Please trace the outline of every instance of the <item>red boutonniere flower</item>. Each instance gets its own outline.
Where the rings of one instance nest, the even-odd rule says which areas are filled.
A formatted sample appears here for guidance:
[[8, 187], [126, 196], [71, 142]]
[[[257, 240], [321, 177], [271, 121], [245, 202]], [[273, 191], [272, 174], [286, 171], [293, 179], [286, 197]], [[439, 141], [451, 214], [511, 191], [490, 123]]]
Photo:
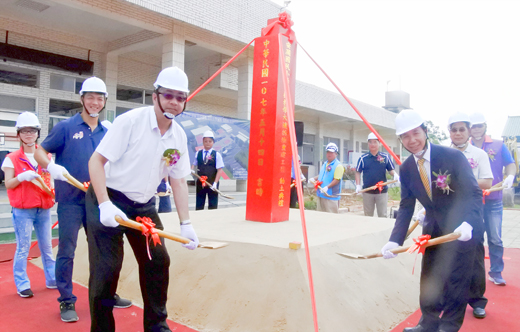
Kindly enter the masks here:
[[438, 179], [432, 182], [436, 183], [436, 188], [441, 189], [445, 194], [449, 195], [449, 191], [454, 192], [449, 186], [451, 182], [451, 175], [446, 172], [443, 174], [439, 169], [439, 173], [432, 172], [437, 178]]

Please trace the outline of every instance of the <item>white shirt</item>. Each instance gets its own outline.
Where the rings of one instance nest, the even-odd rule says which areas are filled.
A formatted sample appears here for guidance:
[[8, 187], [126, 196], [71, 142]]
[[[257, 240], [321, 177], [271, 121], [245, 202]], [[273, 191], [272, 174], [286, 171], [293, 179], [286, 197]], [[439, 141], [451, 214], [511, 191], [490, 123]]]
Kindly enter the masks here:
[[[432, 188], [431, 175], [431, 146], [429, 141], [427, 149], [422, 158], [426, 159], [425, 160], [423, 164], [424, 167], [428, 176], [428, 177], [430, 188]], [[415, 161], [420, 174], [419, 164], [416, 162], [421, 158], [419, 158], [415, 155], [414, 154]]]
[[486, 152], [483, 150], [474, 146], [470, 142], [466, 148], [463, 152], [466, 157], [472, 168], [473, 173], [476, 179], [494, 179], [492, 172], [489, 158]]
[[[224, 163], [221, 155], [217, 150], [216, 155], [216, 169], [219, 169], [224, 167]], [[202, 149], [197, 152], [193, 165], [197, 166], [198, 165], [198, 161], [197, 158], [200, 153], [204, 153], [205, 149]], [[207, 156], [211, 155], [213, 148], [209, 149], [211, 150], [207, 150]]]
[[[2, 169], [7, 168], [13, 168], [14, 170], [14, 165], [11, 159], [10, 158], [12, 157], [6, 157], [3, 162], [1, 166]], [[30, 162], [33, 166], [33, 167], [37, 168], [38, 164], [35, 159], [34, 157], [34, 153], [25, 153], [25, 154]]]
[[[169, 129], [161, 136], [153, 106], [148, 106], [129, 111], [116, 118], [112, 126], [95, 150], [109, 160], [110, 166], [106, 174], [106, 183], [107, 187], [121, 192], [130, 199], [139, 203], [146, 203], [151, 199], [162, 179], [168, 175], [173, 178], [183, 178], [190, 174], [190, 168], [186, 134], [174, 119]], [[182, 157], [171, 167], [163, 158], [163, 153], [168, 149], [177, 149]]]

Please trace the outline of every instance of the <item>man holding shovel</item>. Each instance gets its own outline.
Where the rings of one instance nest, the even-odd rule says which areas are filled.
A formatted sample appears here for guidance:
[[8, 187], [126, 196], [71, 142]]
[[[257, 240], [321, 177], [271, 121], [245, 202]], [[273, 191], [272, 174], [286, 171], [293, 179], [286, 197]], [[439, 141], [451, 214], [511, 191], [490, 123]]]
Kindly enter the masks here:
[[[388, 154], [379, 151], [380, 143], [375, 134], [371, 133], [368, 136], [368, 141], [369, 153], [364, 153], [359, 159], [356, 168], [356, 193], [358, 193], [363, 189], [371, 187], [383, 182], [387, 182], [386, 177], [387, 170], [394, 180], [399, 180], [399, 176], [395, 171], [395, 167]], [[373, 216], [376, 206], [378, 217], [387, 217], [388, 189], [388, 185], [380, 189], [378, 188], [367, 192], [363, 192], [363, 207], [365, 216]], [[363, 188], [361, 186], [361, 173], [363, 173]]]
[[[72, 293], [73, 289], [72, 275], [73, 271], [73, 263], [79, 229], [83, 226], [86, 232], [85, 193], [68, 183], [63, 173], [70, 174], [83, 183], [90, 181], [88, 170], [88, 162], [94, 150], [109, 129], [99, 123], [99, 114], [104, 110], [108, 94], [105, 83], [97, 77], [92, 77], [84, 80], [80, 93], [83, 109], [81, 113], [58, 123], [52, 130], [35, 152], [35, 158], [40, 166], [47, 169], [55, 181], [56, 201], [58, 205], [57, 211], [59, 224], [59, 238], [58, 251], [56, 259], [56, 281], [59, 292], [60, 315], [63, 322], [74, 322], [79, 319], [75, 310], [75, 304], [77, 297]], [[120, 308], [131, 307], [131, 301], [116, 296], [114, 306]], [[56, 162], [50, 161], [47, 156], [48, 152], [56, 154]]]
[[403, 244], [414, 210], [417, 198], [426, 209], [426, 216], [422, 232], [434, 238], [454, 232], [460, 232], [461, 236], [456, 241], [426, 248], [422, 262], [420, 302], [422, 316], [417, 326], [403, 329], [407, 332], [432, 332], [443, 331], [450, 332], [459, 331], [463, 322], [472, 273], [475, 259], [477, 242], [481, 239], [483, 232], [481, 191], [466, 159], [461, 152], [451, 148], [430, 144], [427, 139], [427, 129], [421, 116], [415, 110], [403, 110], [396, 118], [396, 132], [405, 148], [412, 154], [401, 166], [401, 201], [398, 215], [389, 241], [381, 250], [385, 259], [397, 256], [389, 251]]
[[[155, 207], [154, 194], [162, 179], [169, 176], [175, 203], [180, 222], [181, 236], [192, 240], [183, 247], [193, 250], [198, 247], [198, 239], [190, 221], [188, 203], [188, 189], [185, 177], [191, 174], [186, 134], [179, 124], [172, 119], [184, 111], [188, 92], [188, 76], [178, 67], [167, 67], [160, 72], [154, 85], [155, 89], [152, 97], [154, 105], [131, 110], [116, 118], [110, 130], [98, 146], [89, 163], [91, 185], [86, 195], [90, 273], [89, 284], [89, 296], [92, 332], [115, 332], [115, 323], [112, 311], [114, 294], [116, 290], [123, 259], [123, 234], [127, 237], [138, 262], [140, 285], [144, 303], [144, 332], [165, 332], [170, 331], [166, 322], [167, 316], [166, 305], [169, 276], [170, 259], [162, 239], [152, 243], [140, 231], [119, 225], [115, 218], [119, 217], [124, 220], [143, 218], [160, 230], [164, 229]], [[110, 161], [109, 171], [105, 174], [104, 165]]]
[[309, 181], [314, 184], [317, 188], [318, 203], [317, 210], [324, 212], [339, 213], [339, 202], [341, 197], [337, 195], [341, 193], [343, 172], [344, 174], [344, 168], [337, 158], [338, 152], [338, 148], [336, 144], [331, 142], [326, 145], [326, 156], [327, 160], [323, 163], [318, 176], [309, 179]]

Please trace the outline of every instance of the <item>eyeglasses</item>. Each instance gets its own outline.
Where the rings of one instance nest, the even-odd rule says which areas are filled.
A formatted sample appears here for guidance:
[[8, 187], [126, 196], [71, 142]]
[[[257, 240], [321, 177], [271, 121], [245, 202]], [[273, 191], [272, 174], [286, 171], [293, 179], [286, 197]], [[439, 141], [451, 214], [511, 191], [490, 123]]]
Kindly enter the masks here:
[[23, 129], [19, 131], [23, 134], [34, 134], [38, 133], [38, 130], [36, 129]]
[[164, 93], [159, 92], [156, 94], [161, 95], [167, 100], [173, 100], [174, 98], [180, 103], [186, 102], [187, 98], [186, 95], [178, 95], [176, 94]]
[[459, 132], [462, 133], [466, 132], [466, 127], [462, 127], [460, 128], [451, 128], [450, 131], [451, 133], [455, 133]]

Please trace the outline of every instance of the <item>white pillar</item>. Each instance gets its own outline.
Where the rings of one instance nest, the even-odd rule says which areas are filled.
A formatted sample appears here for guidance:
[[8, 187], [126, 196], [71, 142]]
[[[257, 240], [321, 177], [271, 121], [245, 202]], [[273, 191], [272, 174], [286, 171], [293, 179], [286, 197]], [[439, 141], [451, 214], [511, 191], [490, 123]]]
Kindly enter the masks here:
[[237, 118], [241, 119], [250, 120], [251, 118], [251, 107], [252, 91], [253, 69], [253, 49], [248, 49], [237, 59], [238, 73], [238, 83]]
[[183, 70], [184, 70], [185, 46], [185, 30], [182, 25], [174, 24], [173, 32], [164, 36], [163, 46], [162, 61], [162, 68], [176, 66]]
[[116, 102], [117, 93], [118, 71], [118, 55], [112, 54], [109, 52], [106, 57], [105, 82], [106, 86], [107, 86], [108, 98], [106, 105], [105, 114], [101, 114], [101, 117], [108, 120], [112, 122], [115, 118], [116, 112], [116, 108], [117, 100]]

